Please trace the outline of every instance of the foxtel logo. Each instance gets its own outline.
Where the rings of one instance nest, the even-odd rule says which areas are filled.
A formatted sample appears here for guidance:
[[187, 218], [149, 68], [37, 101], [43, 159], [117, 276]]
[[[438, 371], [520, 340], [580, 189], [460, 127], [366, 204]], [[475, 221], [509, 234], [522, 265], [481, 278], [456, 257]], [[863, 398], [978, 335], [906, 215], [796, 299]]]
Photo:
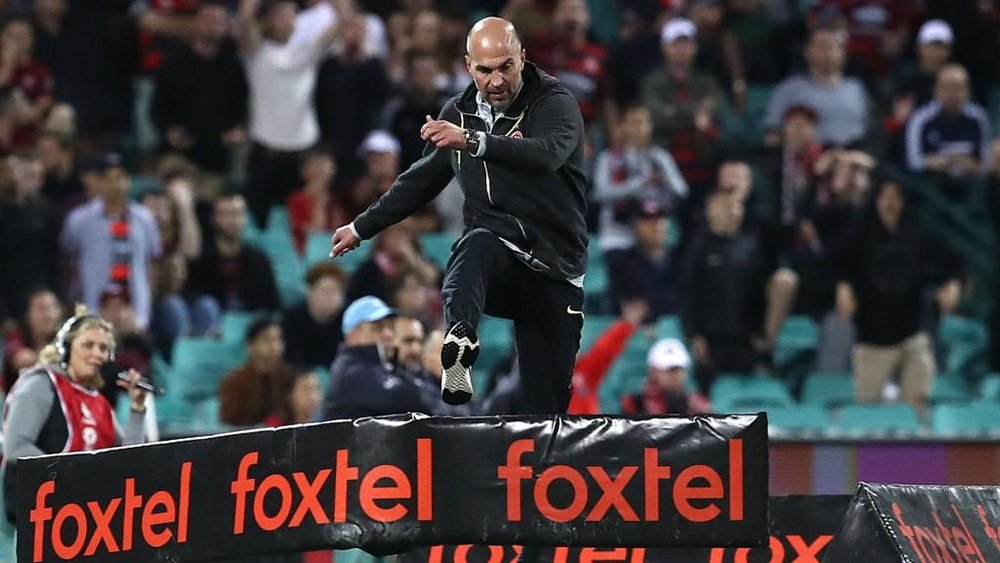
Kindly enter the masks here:
[[[68, 503], [56, 509], [47, 505], [47, 498], [56, 492], [56, 481], [44, 481], [35, 492], [35, 507], [30, 510], [29, 519], [33, 526], [33, 543], [32, 562], [43, 561], [45, 545], [51, 545], [56, 556], [63, 560], [92, 556], [102, 549], [107, 553], [129, 552], [135, 547], [134, 539], [136, 528], [141, 529], [141, 541], [153, 548], [161, 548], [173, 539], [178, 543], [187, 543], [190, 499], [191, 462], [184, 462], [181, 467], [177, 494], [164, 490], [145, 496], [136, 493], [136, 478], [125, 479], [123, 496], [107, 500], [106, 505], [92, 500], [84, 504]], [[112, 522], [120, 512], [124, 513], [121, 529], [113, 528]], [[66, 523], [73, 521], [71, 534], [66, 533]]]
[[[937, 509], [930, 511], [935, 525], [924, 526], [905, 521], [903, 511], [898, 503], [892, 503], [891, 509], [898, 523], [900, 534], [908, 540], [920, 563], [985, 563], [996, 558], [987, 558], [958, 507], [954, 504], [948, 505], [959, 525], [950, 525], [943, 522]], [[997, 531], [987, 519], [985, 511], [981, 505], [977, 505], [977, 511], [986, 534], [1000, 550], [1000, 544], [997, 540]]]
[[[535, 469], [521, 460], [535, 449], [534, 439], [519, 439], [508, 446], [506, 463], [498, 468], [496, 475], [505, 482], [507, 501], [507, 521], [518, 522], [523, 518], [523, 495], [527, 492], [541, 516], [552, 522], [565, 523], [583, 517], [585, 521], [601, 521], [613, 511], [625, 522], [657, 522], [661, 520], [661, 482], [673, 479], [670, 496], [677, 513], [689, 522], [700, 523], [710, 522], [724, 514], [719, 501], [728, 501], [728, 521], [744, 520], [743, 439], [728, 440], [728, 481], [713, 467], [701, 464], [691, 465], [676, 472], [674, 467], [659, 464], [659, 449], [644, 448], [642, 465], [623, 465], [615, 477], [611, 477], [607, 469], [601, 466], [586, 466], [583, 471], [568, 465], [552, 465], [535, 474]], [[565, 506], [556, 506], [550, 501], [549, 488], [558, 481], [564, 481], [572, 488], [572, 500]], [[624, 494], [625, 487], [636, 477], [642, 481], [644, 494], [638, 511]], [[594, 502], [589, 495], [589, 483], [595, 484], [602, 493]], [[698, 507], [691, 501], [698, 501]]]

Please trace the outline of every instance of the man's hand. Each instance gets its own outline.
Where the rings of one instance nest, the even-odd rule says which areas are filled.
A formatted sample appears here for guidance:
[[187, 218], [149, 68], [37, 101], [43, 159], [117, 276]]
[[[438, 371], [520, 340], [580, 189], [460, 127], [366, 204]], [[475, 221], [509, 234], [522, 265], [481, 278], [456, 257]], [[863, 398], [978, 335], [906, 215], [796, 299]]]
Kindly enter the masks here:
[[332, 250], [329, 255], [331, 257], [338, 257], [343, 255], [359, 246], [361, 239], [354, 235], [349, 224], [337, 229], [331, 239]]
[[435, 120], [429, 115], [427, 115], [425, 124], [421, 128], [420, 135], [422, 139], [440, 148], [459, 150], [465, 150], [467, 143], [465, 138], [464, 129], [446, 120]]

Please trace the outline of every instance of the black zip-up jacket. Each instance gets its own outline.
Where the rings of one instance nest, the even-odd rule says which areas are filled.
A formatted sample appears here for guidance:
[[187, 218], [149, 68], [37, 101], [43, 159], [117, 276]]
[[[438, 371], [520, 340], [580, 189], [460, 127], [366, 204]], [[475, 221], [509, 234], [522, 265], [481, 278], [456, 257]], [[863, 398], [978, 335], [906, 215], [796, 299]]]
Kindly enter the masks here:
[[422, 208], [437, 196], [453, 176], [457, 177], [465, 195], [464, 214], [466, 231], [483, 227], [512, 243], [530, 256], [521, 258], [533, 268], [559, 279], [579, 278], [586, 269], [587, 236], [585, 222], [584, 128], [581, 114], [574, 96], [556, 80], [529, 62], [522, 71], [523, 87], [509, 108], [496, 119], [492, 130], [487, 131], [485, 122], [477, 116], [476, 89], [474, 84], [446, 103], [439, 117], [467, 129], [486, 132], [485, 153], [478, 159], [466, 151], [439, 149], [428, 143], [424, 156], [398, 177], [391, 189], [354, 221], [355, 230], [365, 240]]

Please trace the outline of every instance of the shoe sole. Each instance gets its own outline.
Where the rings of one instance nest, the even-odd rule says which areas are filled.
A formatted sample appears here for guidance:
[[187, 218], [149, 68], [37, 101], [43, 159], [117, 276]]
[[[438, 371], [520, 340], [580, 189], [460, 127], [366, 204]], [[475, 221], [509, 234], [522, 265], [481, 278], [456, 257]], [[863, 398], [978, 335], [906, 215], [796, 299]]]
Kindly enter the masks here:
[[459, 405], [467, 403], [473, 395], [473, 386], [471, 376], [471, 369], [479, 354], [479, 342], [468, 323], [460, 323], [451, 329], [446, 336], [441, 355], [443, 371], [441, 383], [441, 395], [444, 402], [451, 405]]

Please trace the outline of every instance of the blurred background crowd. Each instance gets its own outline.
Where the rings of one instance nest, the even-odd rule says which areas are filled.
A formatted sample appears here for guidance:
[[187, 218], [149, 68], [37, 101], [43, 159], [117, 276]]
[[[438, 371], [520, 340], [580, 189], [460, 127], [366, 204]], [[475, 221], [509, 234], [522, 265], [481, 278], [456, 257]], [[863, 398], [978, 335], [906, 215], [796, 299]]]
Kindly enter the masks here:
[[[1000, 139], [993, 139], [1000, 111], [1000, 3], [987, 0], [143, 0], [4, 0], [0, 20], [0, 320], [3, 331], [3, 389], [9, 389], [78, 301], [115, 323], [122, 342], [118, 361], [143, 372], [168, 391], [157, 407], [161, 427], [180, 433], [215, 431], [227, 425], [283, 424], [328, 417], [422, 410], [450, 414], [517, 412], [517, 362], [508, 322], [487, 318], [478, 331], [484, 345], [475, 374], [482, 400], [464, 412], [449, 411], [434, 398], [442, 324], [439, 289], [450, 246], [462, 232], [462, 192], [452, 184], [423, 213], [387, 230], [340, 261], [327, 260], [330, 233], [376, 200], [423, 151], [418, 127], [470, 83], [463, 61], [466, 31], [476, 19], [495, 13], [514, 21], [530, 60], [560, 79], [578, 99], [587, 126], [591, 239], [584, 335], [576, 373], [572, 412], [676, 414], [768, 409], [777, 428], [939, 431], [1000, 428], [1000, 313], [994, 232], [1000, 224]], [[388, 398], [378, 378], [405, 380], [405, 393]], [[389, 319], [379, 303], [363, 300], [351, 316], [344, 309], [367, 295], [383, 300], [398, 315]], [[369, 358], [358, 350], [378, 344], [385, 357]]]

